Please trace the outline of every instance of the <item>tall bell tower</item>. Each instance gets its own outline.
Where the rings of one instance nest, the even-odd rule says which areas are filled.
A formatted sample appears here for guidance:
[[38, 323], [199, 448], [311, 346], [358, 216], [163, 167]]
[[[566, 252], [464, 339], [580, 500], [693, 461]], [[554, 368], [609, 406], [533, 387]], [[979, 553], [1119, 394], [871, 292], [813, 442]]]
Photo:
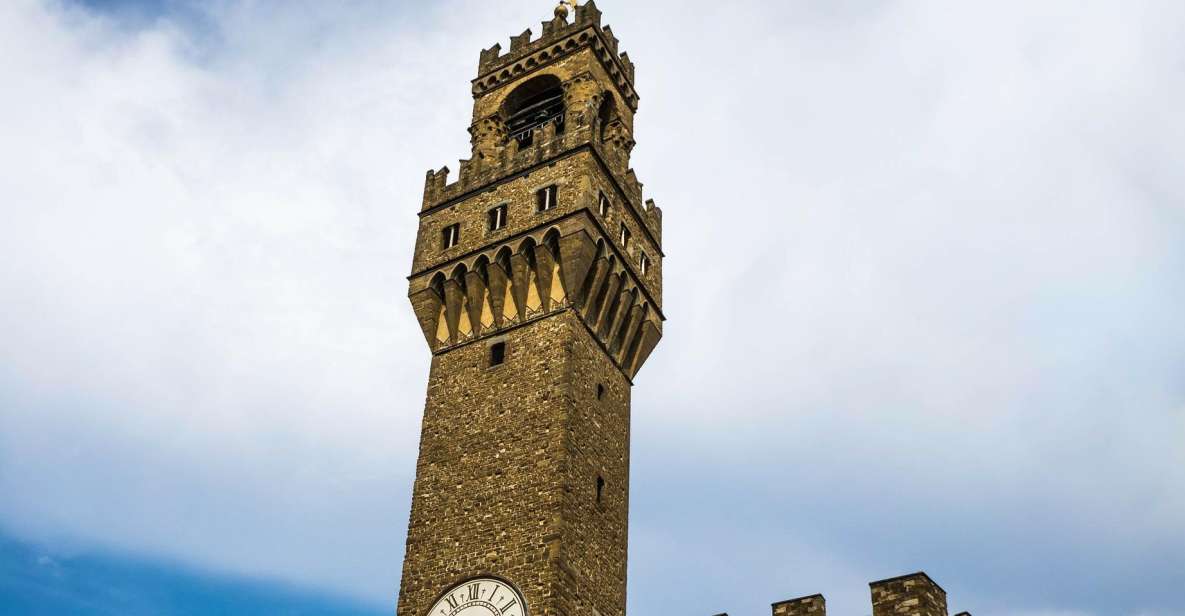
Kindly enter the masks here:
[[427, 173], [408, 294], [432, 355], [397, 616], [624, 616], [626, 598], [630, 401], [632, 381], [662, 335], [661, 211], [648, 199], [629, 164], [638, 96], [634, 89], [634, 67], [592, 0], [570, 12], [565, 1], [535, 39], [529, 29], [512, 38], [505, 54], [499, 44], [481, 52], [477, 76], [472, 82], [471, 158], [462, 162], [452, 183], [447, 168]]

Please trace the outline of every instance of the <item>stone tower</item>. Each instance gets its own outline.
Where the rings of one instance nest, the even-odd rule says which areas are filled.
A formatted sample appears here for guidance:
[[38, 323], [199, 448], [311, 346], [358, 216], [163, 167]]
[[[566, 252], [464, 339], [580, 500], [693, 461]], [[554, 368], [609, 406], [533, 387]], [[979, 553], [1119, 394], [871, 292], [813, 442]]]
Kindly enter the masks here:
[[634, 89], [634, 66], [591, 0], [570, 16], [562, 4], [534, 41], [530, 29], [512, 38], [506, 54], [499, 44], [481, 52], [477, 77], [472, 82], [471, 158], [461, 162], [457, 179], [450, 184], [447, 167], [427, 174], [408, 294], [432, 356], [398, 607], [398, 616], [622, 616], [625, 611], [630, 402], [633, 379], [661, 337], [661, 211], [646, 199], [629, 163], [638, 97]]

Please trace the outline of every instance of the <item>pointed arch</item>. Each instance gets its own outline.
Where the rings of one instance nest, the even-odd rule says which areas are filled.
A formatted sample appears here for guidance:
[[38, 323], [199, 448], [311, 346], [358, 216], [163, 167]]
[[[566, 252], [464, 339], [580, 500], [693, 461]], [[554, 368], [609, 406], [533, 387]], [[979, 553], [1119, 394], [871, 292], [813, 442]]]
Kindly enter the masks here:
[[477, 272], [484, 284], [489, 285], [489, 274], [488, 269], [490, 262], [489, 258], [485, 255], [481, 255], [475, 260], [473, 267], [473, 271]]
[[558, 228], [552, 226], [545, 234], [543, 238], [542, 245], [546, 246], [551, 252], [558, 261], [560, 252], [559, 247], [560, 232]]
[[524, 255], [532, 268], [533, 270], [536, 264], [535, 252], [536, 240], [532, 237], [528, 236], [521, 241], [517, 248], [516, 252]]
[[504, 274], [509, 275], [511, 271], [511, 258], [512, 252], [509, 246], [502, 246], [495, 255], [494, 263], [501, 267], [503, 270]]
[[463, 262], [455, 267], [449, 277], [449, 279], [456, 281], [463, 293], [467, 287], [467, 283], [465, 279], [468, 269]]
[[428, 285], [443, 301], [444, 295], [444, 285], [446, 278], [443, 272], [437, 272], [431, 279]]

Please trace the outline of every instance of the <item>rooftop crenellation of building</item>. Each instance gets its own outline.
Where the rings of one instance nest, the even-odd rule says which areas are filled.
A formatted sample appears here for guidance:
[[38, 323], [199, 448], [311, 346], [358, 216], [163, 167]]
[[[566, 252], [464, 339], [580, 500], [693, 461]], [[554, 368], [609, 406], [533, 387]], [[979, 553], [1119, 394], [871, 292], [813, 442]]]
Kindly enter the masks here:
[[571, 21], [558, 11], [554, 18], [543, 22], [540, 38], [532, 39], [533, 33], [530, 29], [510, 38], [510, 49], [503, 55], [501, 43], [480, 52], [478, 74], [472, 83], [472, 94], [476, 97], [538, 67], [554, 61], [559, 57], [577, 47], [590, 46], [611, 78], [622, 91], [624, 99], [631, 109], [636, 110], [639, 98], [634, 88], [635, 66], [626, 52], [619, 51], [619, 42], [609, 25], [601, 26], [601, 13], [593, 0], [576, 7], [575, 18]]
[[[947, 596], [945, 591], [923, 571], [870, 582], [872, 616], [947, 616]], [[771, 603], [771, 616], [826, 616], [826, 602], [822, 593]], [[954, 616], [972, 616], [969, 612], [963, 611]]]
[[568, 123], [569, 129], [558, 133], [555, 123], [547, 123], [535, 128], [532, 138], [522, 140], [508, 139], [496, 156], [460, 159], [457, 177], [449, 182], [450, 170], [447, 166], [426, 172], [422, 212], [462, 199], [473, 192], [482, 190], [502, 178], [513, 176], [551, 159], [585, 146], [590, 147], [597, 152], [601, 159], [609, 162], [609, 175], [616, 181], [626, 201], [643, 214], [652, 231], [661, 236], [661, 210], [653, 200], [644, 197], [642, 184], [621, 153], [593, 136], [601, 134], [603, 120], [594, 113], [587, 113], [587, 117], [578, 117]]

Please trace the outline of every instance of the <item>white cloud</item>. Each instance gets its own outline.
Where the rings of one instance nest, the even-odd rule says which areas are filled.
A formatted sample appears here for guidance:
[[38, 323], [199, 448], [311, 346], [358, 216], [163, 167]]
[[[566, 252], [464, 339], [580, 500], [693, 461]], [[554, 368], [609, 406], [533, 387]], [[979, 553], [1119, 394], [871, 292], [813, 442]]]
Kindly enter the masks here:
[[[604, 3], [602, 8], [637, 65], [642, 100], [635, 168], [665, 212], [667, 338], [640, 376], [635, 401], [631, 610], [653, 611], [681, 585], [667, 563], [690, 559], [679, 571], [734, 581], [664, 606], [754, 613], [787, 593], [825, 592], [833, 611], [867, 612], [862, 581], [926, 567], [952, 593], [953, 607], [979, 614], [1044, 610], [1116, 613], [1127, 601], [1093, 606], [1126, 590], [1166, 614], [1172, 566], [1182, 566], [1183, 399], [1185, 187], [1177, 168], [1185, 156], [1182, 8], [1175, 3], [784, 3]], [[0, 520], [27, 533], [71, 535], [220, 568], [276, 575], [382, 599], [395, 594], [428, 352], [403, 297], [423, 170], [450, 163], [467, 151], [468, 84], [480, 50], [546, 15], [537, 2], [424, 5], [219, 3], [193, 20], [125, 24], [76, 8], [21, 0], [0, 8], [0, 78], [10, 87], [0, 102], [3, 319], [0, 325], [0, 490]], [[736, 557], [698, 561], [733, 545]]]

